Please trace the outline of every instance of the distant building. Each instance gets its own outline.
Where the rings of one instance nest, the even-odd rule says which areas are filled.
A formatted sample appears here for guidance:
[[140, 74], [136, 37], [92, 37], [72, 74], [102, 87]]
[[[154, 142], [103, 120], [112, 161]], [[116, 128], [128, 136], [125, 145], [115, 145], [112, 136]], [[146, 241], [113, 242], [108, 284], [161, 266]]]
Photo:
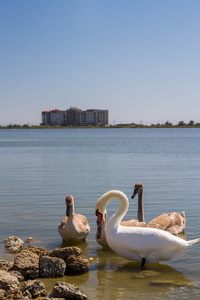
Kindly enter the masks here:
[[98, 125], [104, 126], [109, 124], [108, 111], [109, 110], [99, 110], [98, 117], [98, 123], [99, 123]]
[[49, 111], [43, 111], [42, 114], [42, 125], [47, 125], [51, 126], [55, 125], [66, 126], [90, 126], [88, 125], [97, 126], [103, 126], [108, 125], [108, 110], [90, 109], [83, 111], [80, 109], [76, 107], [71, 107], [65, 111], [59, 110], [57, 109]]
[[99, 126], [103, 126], [108, 125], [108, 110], [107, 110], [89, 109], [87, 110], [82, 112], [83, 115], [82, 120], [82, 125], [88, 126], [87, 125]]
[[63, 110], [54, 109], [56, 110], [47, 111], [43, 111], [42, 114], [42, 125], [50, 125], [48, 126], [58, 125], [62, 126], [66, 125], [66, 111], [61, 111]]
[[67, 120], [66, 124], [69, 126], [81, 126], [82, 124], [82, 110], [76, 107], [69, 107], [71, 108], [66, 111], [67, 113]]
[[42, 123], [40, 124], [45, 125], [50, 125], [50, 111], [43, 111], [42, 114]]

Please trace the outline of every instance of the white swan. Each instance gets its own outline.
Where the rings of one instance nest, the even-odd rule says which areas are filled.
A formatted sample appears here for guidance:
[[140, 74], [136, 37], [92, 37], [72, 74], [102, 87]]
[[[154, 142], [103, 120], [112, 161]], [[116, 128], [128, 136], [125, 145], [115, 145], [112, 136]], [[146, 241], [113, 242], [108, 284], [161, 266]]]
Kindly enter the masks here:
[[[183, 211], [181, 214], [174, 212], [170, 213], [167, 213], [169, 214], [164, 213], [159, 216], [155, 218], [147, 224], [147, 227], [161, 229], [169, 232], [172, 234], [177, 235], [185, 231], [185, 225], [186, 223], [185, 214]], [[142, 184], [141, 183], [137, 183], [136, 185], [135, 183], [134, 191], [132, 197], [131, 196], [132, 200], [138, 193], [138, 220], [143, 223], [144, 219], [143, 200], [143, 196], [144, 188]]]
[[182, 250], [199, 241], [198, 239], [186, 241], [165, 231], [153, 228], [139, 227], [129, 227], [121, 226], [120, 222], [127, 212], [129, 204], [128, 199], [123, 192], [116, 190], [111, 190], [100, 197], [95, 206], [95, 212], [100, 224], [102, 223], [102, 217], [107, 205], [111, 199], [116, 198], [120, 201], [120, 206], [114, 215], [110, 218], [105, 227], [106, 240], [110, 248], [118, 254], [127, 259], [140, 262], [142, 267], [144, 267], [145, 263], [155, 263], [161, 261], [166, 261], [170, 260]]
[[96, 222], [97, 224], [97, 228], [96, 232], [95, 237], [96, 240], [99, 245], [105, 247], [109, 247], [109, 246], [106, 239], [105, 230], [105, 226], [107, 222], [107, 212], [106, 208], [103, 214], [102, 213], [102, 218], [101, 223], [98, 217]]
[[[98, 244], [104, 247], [109, 247], [108, 243], [107, 242], [105, 232], [105, 228], [107, 221], [107, 212], [106, 208], [102, 216], [102, 223], [100, 224], [98, 217], [96, 222], [97, 224], [97, 228], [95, 236], [95, 238]], [[137, 227], [147, 227], [145, 222], [140, 222], [136, 220], [132, 219], [134, 220], [125, 221], [121, 221], [120, 224], [120, 225], [130, 227], [132, 226]]]
[[58, 227], [58, 231], [64, 241], [72, 241], [72, 242], [76, 241], [85, 240], [90, 231], [90, 227], [87, 218], [83, 215], [74, 213], [74, 203], [73, 196], [69, 195], [68, 195], [65, 200], [67, 208], [66, 211], [66, 215], [61, 222]]

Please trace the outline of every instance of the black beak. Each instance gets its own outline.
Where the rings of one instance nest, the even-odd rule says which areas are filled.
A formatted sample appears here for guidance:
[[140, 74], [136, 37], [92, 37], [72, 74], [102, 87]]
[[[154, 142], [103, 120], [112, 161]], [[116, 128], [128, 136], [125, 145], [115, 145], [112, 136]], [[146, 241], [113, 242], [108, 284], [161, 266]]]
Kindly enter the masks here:
[[102, 230], [102, 226], [99, 226], [97, 230], [97, 239], [100, 239]]
[[99, 225], [101, 225], [103, 220], [103, 217], [102, 212], [101, 214], [97, 208], [96, 213], [96, 215], [98, 218]]
[[136, 196], [138, 192], [138, 188], [134, 189], [134, 191], [132, 197], [131, 196], [132, 199], [136, 197], [134, 196]]
[[70, 205], [67, 205], [66, 214], [67, 217], [69, 217], [70, 213]]
[[97, 239], [100, 239], [102, 230], [102, 223], [103, 219], [102, 216], [102, 212], [101, 214], [97, 208], [96, 212], [97, 220]]

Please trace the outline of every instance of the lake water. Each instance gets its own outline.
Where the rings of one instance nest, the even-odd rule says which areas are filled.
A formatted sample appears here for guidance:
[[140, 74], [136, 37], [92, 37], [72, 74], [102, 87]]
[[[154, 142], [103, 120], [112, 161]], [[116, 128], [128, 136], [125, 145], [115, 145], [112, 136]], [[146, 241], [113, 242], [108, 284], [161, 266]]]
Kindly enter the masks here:
[[[65, 276], [61, 280], [75, 284], [91, 299], [105, 300], [144, 299], [200, 299], [200, 243], [194, 245], [169, 262], [157, 264], [146, 265], [146, 271], [151, 271], [147, 276], [140, 270], [140, 264], [123, 259], [112, 251], [103, 249], [95, 241], [96, 219], [94, 208], [99, 197], [110, 189], [118, 189], [124, 192], [130, 200], [130, 205], [125, 220], [136, 218], [137, 214], [137, 199], [132, 200], [131, 197], [135, 183], [139, 182], [144, 185], [144, 206], [146, 223], [164, 212], [186, 212], [186, 239], [193, 239], [200, 236], [200, 129], [173, 129], [70, 129], [0, 130], [0, 257], [12, 261], [14, 257], [6, 252], [4, 239], [12, 235], [18, 236], [24, 240], [31, 236], [37, 240], [33, 245], [50, 249], [64, 246], [58, 233], [57, 226], [66, 213], [65, 198], [69, 193], [74, 196], [76, 212], [87, 216], [91, 229], [87, 242], [77, 245], [83, 250], [83, 256], [94, 259], [90, 262], [90, 271], [86, 274], [78, 276]], [[108, 206], [108, 214], [109, 218], [119, 206], [118, 200], [112, 200]], [[43, 279], [47, 290], [51, 293], [53, 285], [58, 279]], [[170, 279], [174, 282], [182, 283], [181, 286], [166, 284]], [[154, 285], [154, 281], [165, 282], [161, 285]]]

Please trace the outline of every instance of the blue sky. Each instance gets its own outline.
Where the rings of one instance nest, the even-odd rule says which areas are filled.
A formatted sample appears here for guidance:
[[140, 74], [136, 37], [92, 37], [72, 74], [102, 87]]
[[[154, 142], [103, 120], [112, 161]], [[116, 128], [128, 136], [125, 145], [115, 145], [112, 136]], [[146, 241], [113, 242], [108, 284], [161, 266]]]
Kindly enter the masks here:
[[17, 124], [39, 124], [41, 120], [41, 112], [45, 110], [58, 109], [65, 110], [72, 106], [80, 108], [84, 110], [94, 108], [109, 110], [109, 124], [133, 122], [146, 124], [185, 121], [193, 120], [200, 123], [200, 0], [194, 0], [63, 0], [0, 0], [0, 80], [1, 84], [0, 93], [0, 125]]

